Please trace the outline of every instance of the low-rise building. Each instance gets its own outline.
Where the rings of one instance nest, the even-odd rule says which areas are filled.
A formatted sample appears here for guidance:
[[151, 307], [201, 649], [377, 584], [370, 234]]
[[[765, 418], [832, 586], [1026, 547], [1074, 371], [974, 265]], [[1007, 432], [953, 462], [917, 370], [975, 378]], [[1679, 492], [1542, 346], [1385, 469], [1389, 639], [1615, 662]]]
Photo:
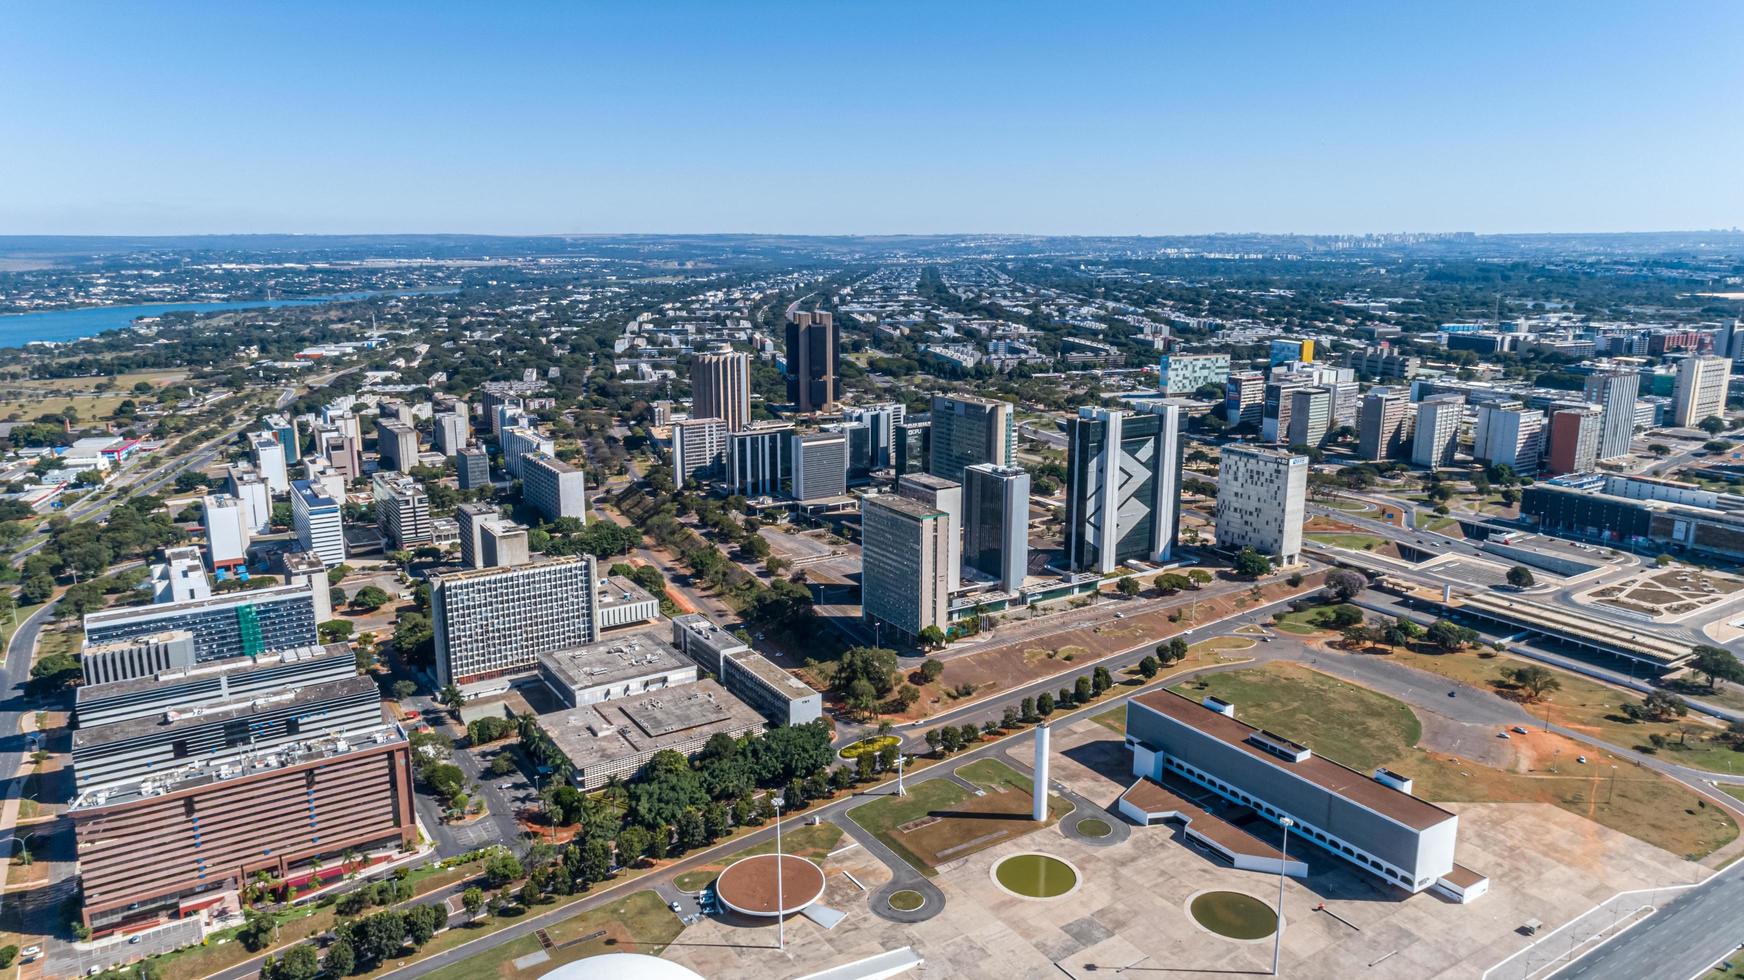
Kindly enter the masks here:
[[758, 710], [774, 724], [796, 725], [818, 720], [822, 715], [822, 694], [751, 649], [748, 645], [699, 613], [673, 618], [673, 645], [686, 653], [734, 694]]
[[636, 633], [589, 645], [541, 653], [537, 659], [540, 678], [549, 689], [570, 708], [694, 683], [698, 678], [696, 665], [652, 633]]
[[570, 765], [570, 780], [581, 789], [593, 791], [614, 777], [626, 781], [640, 772], [657, 752], [669, 750], [692, 757], [717, 733], [734, 738], [766, 729], [763, 717], [716, 682], [704, 680], [691, 684], [593, 703], [540, 718], [541, 727]]

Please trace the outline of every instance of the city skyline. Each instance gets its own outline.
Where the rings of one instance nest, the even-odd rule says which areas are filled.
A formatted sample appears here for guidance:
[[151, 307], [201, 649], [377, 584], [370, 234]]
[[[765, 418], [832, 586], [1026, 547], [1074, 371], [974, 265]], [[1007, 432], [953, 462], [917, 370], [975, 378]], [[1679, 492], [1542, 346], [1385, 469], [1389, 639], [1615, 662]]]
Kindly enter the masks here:
[[185, 5], [150, 8], [25, 7], [5, 13], [0, 77], [15, 153], [0, 184], [0, 228], [28, 234], [421, 233], [1148, 234], [1419, 231], [1570, 232], [1731, 228], [1744, 224], [1744, 187], [1727, 177], [1744, 139], [1723, 124], [1744, 78], [1728, 42], [1744, 27], [1744, 10], [1732, 5], [1566, 4], [1425, 9], [1356, 4], [1310, 9], [1117, 6], [1076, 11], [967, 5], [948, 8], [669, 5], [655, 10], [376, 5], [252, 9]]

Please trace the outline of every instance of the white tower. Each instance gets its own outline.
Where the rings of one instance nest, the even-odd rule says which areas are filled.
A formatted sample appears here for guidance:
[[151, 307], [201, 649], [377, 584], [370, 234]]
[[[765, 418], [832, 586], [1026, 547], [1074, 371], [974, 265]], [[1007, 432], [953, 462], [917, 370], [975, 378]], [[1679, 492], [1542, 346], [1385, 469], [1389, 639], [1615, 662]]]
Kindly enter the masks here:
[[1047, 809], [1049, 774], [1049, 756], [1050, 726], [1045, 722], [1038, 725], [1035, 731], [1035, 749], [1033, 767], [1033, 820], [1044, 823], [1047, 818]]

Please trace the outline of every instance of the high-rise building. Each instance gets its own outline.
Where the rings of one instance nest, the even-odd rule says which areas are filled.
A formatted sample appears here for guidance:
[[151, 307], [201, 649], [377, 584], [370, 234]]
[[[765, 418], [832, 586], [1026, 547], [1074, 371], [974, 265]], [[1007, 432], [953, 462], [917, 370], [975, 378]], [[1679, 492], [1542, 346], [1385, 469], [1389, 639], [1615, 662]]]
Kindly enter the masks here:
[[1167, 404], [1157, 413], [1134, 414], [1086, 406], [1068, 427], [1067, 473], [1066, 556], [1073, 571], [1113, 572], [1128, 560], [1148, 562], [1166, 561], [1171, 555], [1177, 536], [1182, 456], [1179, 407]]
[[73, 737], [74, 798], [67, 810], [76, 837], [84, 923], [96, 936], [136, 929], [211, 909], [239, 915], [236, 896], [257, 871], [281, 877], [312, 867], [311, 860], [382, 847], [411, 847], [418, 839], [408, 741], [398, 726], [383, 719], [375, 681], [356, 675], [354, 654], [347, 646], [301, 649], [82, 687], [77, 694], [79, 726]]
[[341, 503], [329, 496], [321, 485], [305, 480], [294, 481], [291, 487], [291, 500], [294, 525], [300, 546], [305, 551], [315, 553], [329, 568], [344, 563], [346, 552]]
[[1229, 374], [1229, 356], [1225, 354], [1170, 354], [1159, 358], [1159, 390], [1165, 396], [1180, 396], [1191, 395], [1206, 384], [1224, 384]]
[[555, 441], [528, 425], [513, 425], [499, 429], [499, 441], [504, 468], [513, 478], [520, 479], [524, 477], [523, 461], [526, 457], [536, 453], [554, 454]]
[[566, 517], [585, 520], [587, 512], [585, 473], [572, 465], [546, 453], [533, 453], [523, 459], [522, 488], [524, 501], [550, 522]]
[[471, 440], [469, 421], [464, 413], [465, 407], [462, 403], [453, 411], [438, 412], [434, 415], [432, 432], [434, 448], [450, 458], [455, 457]]
[[846, 433], [826, 431], [792, 435], [791, 460], [791, 479], [786, 494], [797, 501], [810, 501], [842, 496], [847, 492], [848, 439]]
[[894, 441], [892, 449], [892, 468], [897, 476], [912, 472], [927, 471], [931, 457], [931, 420], [906, 420], [894, 426]]
[[533, 563], [438, 574], [431, 578], [431, 604], [438, 684], [472, 685], [535, 669], [538, 654], [599, 641], [595, 562], [592, 555], [552, 558]]
[[289, 478], [285, 448], [276, 433], [267, 430], [250, 434], [249, 439], [255, 468], [265, 482], [271, 493], [283, 493], [289, 491]]
[[793, 427], [788, 423], [765, 422], [728, 435], [728, 483], [730, 492], [747, 497], [774, 497], [786, 493], [792, 478]]
[[672, 428], [673, 469], [675, 481], [681, 486], [693, 480], [700, 483], [725, 476], [729, 429], [725, 420], [717, 418], [694, 418], [673, 422]]
[[1710, 417], [1724, 417], [1731, 362], [1727, 358], [1699, 355], [1686, 357], [1678, 363], [1674, 399], [1674, 425], [1681, 427], [1695, 427]]
[[750, 361], [747, 353], [733, 351], [697, 355], [692, 368], [693, 408], [691, 414], [693, 418], [718, 418], [725, 422], [730, 432], [741, 429], [750, 424]]
[[1279, 373], [1273, 376], [1266, 384], [1264, 390], [1263, 415], [1261, 422], [1261, 439], [1267, 443], [1285, 442], [1289, 441], [1294, 390], [1307, 387], [1313, 382], [1305, 376]]
[[862, 607], [864, 616], [914, 638], [930, 626], [943, 630], [948, 624], [949, 594], [949, 517], [942, 511], [907, 497], [880, 493], [862, 498]]
[[1583, 386], [1583, 400], [1601, 406], [1601, 431], [1597, 457], [1600, 461], [1620, 458], [1629, 454], [1634, 428], [1634, 417], [1639, 392], [1640, 374], [1631, 368], [1603, 363], [1586, 377]]
[[379, 472], [372, 478], [372, 492], [378, 526], [385, 550], [409, 550], [418, 546], [433, 543], [434, 532], [427, 493], [419, 483], [411, 477]]
[[228, 493], [240, 501], [243, 508], [243, 523], [251, 534], [264, 534], [272, 532], [272, 493], [266, 482], [250, 463], [244, 462], [226, 467]]
[[154, 603], [168, 603], [206, 598], [211, 595], [211, 585], [206, 576], [200, 550], [194, 546], [178, 546], [164, 549], [162, 562], [151, 564], [149, 581]]
[[477, 444], [471, 444], [459, 450], [456, 457], [458, 485], [461, 490], [469, 490], [490, 486], [490, 472], [489, 454], [486, 448]]
[[1518, 401], [1499, 401], [1480, 404], [1474, 438], [1473, 457], [1491, 466], [1509, 466], [1516, 474], [1529, 475], [1537, 472], [1543, 451], [1544, 414], [1540, 410], [1523, 408]]
[[209, 494], [202, 498], [202, 521], [207, 543], [207, 557], [213, 571], [224, 578], [229, 571], [245, 565], [247, 549], [252, 533], [246, 522], [246, 511], [242, 501], [236, 497], [225, 494]]
[[953, 592], [961, 587], [962, 539], [964, 523], [963, 487], [957, 483], [925, 473], [903, 475], [897, 480], [896, 491], [899, 496], [920, 501], [944, 513], [948, 522], [946, 527], [947, 555], [946, 564], [948, 588]]
[[799, 312], [795, 311], [786, 326], [786, 363], [788, 399], [801, 414], [825, 411], [839, 399], [839, 329], [829, 312]]
[[486, 567], [482, 561], [482, 530], [486, 522], [502, 519], [499, 511], [492, 505], [481, 503], [463, 503], [456, 508], [455, 515], [459, 533], [459, 545], [462, 564], [467, 568]]
[[280, 441], [287, 467], [302, 460], [302, 434], [297, 419], [283, 414], [275, 414], [267, 417], [264, 421], [266, 428]]
[[1266, 389], [1266, 378], [1263, 372], [1255, 371], [1230, 372], [1226, 385], [1224, 404], [1225, 421], [1233, 428], [1246, 424], [1253, 426], [1257, 431], [1263, 419]]
[[1455, 392], [1431, 396], [1418, 403], [1411, 458], [1412, 465], [1432, 468], [1452, 465], [1457, 447], [1459, 432], [1465, 409], [1464, 396]]
[[1269, 364], [1273, 366], [1294, 362], [1309, 363], [1313, 362], [1315, 357], [1315, 345], [1313, 339], [1273, 339], [1270, 343]]
[[963, 564], [998, 580], [1002, 591], [1015, 594], [1023, 585], [1028, 565], [1028, 530], [1030, 475], [1023, 468], [979, 464], [964, 468], [962, 550]]
[[934, 396], [932, 400], [930, 461], [928, 469], [932, 474], [961, 484], [963, 468], [985, 462], [1006, 466], [1015, 465], [1016, 442], [1014, 406], [1010, 402], [966, 396]]
[[378, 470], [405, 472], [418, 464], [418, 443], [416, 430], [410, 425], [397, 419], [383, 416], [377, 422]]
[[891, 467], [896, 441], [896, 429], [904, 423], [906, 418], [905, 406], [899, 402], [890, 402], [844, 409], [844, 422], [864, 424], [866, 435], [865, 464], [868, 470], [879, 470]]
[[193, 635], [195, 662], [256, 655], [311, 645], [317, 642], [316, 606], [312, 590], [305, 583], [213, 595], [204, 599], [130, 607], [117, 607], [88, 614], [83, 618], [85, 644], [100, 645], [150, 636], [173, 630], [185, 630]]
[[[361, 438], [340, 425], [327, 424], [315, 429], [316, 453], [347, 480], [354, 480], [363, 477]], [[350, 429], [355, 429], [356, 420], [352, 417]]]
[[1333, 423], [1333, 393], [1328, 387], [1315, 386], [1295, 389], [1289, 393], [1291, 406], [1286, 440], [1291, 446], [1301, 445], [1317, 448], [1325, 442], [1331, 431]]
[[1307, 457], [1273, 449], [1232, 443], [1222, 447], [1214, 528], [1219, 549], [1234, 551], [1249, 547], [1278, 559], [1284, 564], [1294, 564], [1300, 557], [1309, 461]]
[[1364, 395], [1359, 425], [1359, 459], [1378, 461], [1399, 459], [1406, 454], [1411, 443], [1409, 422], [1410, 410], [1409, 392], [1404, 388], [1377, 386]]
[[1554, 474], [1588, 473], [1596, 469], [1598, 448], [1601, 438], [1603, 412], [1599, 405], [1558, 405], [1552, 408], [1549, 427], [1549, 450], [1547, 456], [1547, 469]]
[[525, 564], [531, 561], [531, 551], [528, 531], [526, 527], [504, 518], [485, 521], [480, 532], [480, 550], [478, 567], [491, 568]]

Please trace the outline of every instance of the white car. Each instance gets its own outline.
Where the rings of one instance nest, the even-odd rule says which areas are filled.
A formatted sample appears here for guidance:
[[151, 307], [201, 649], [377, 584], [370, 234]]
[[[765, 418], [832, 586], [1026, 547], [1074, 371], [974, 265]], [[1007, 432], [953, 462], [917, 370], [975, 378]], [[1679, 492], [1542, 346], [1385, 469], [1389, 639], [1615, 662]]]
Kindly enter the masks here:
[[674, 901], [668, 904], [672, 912], [678, 915], [682, 911], [680, 903], [676, 901]]

